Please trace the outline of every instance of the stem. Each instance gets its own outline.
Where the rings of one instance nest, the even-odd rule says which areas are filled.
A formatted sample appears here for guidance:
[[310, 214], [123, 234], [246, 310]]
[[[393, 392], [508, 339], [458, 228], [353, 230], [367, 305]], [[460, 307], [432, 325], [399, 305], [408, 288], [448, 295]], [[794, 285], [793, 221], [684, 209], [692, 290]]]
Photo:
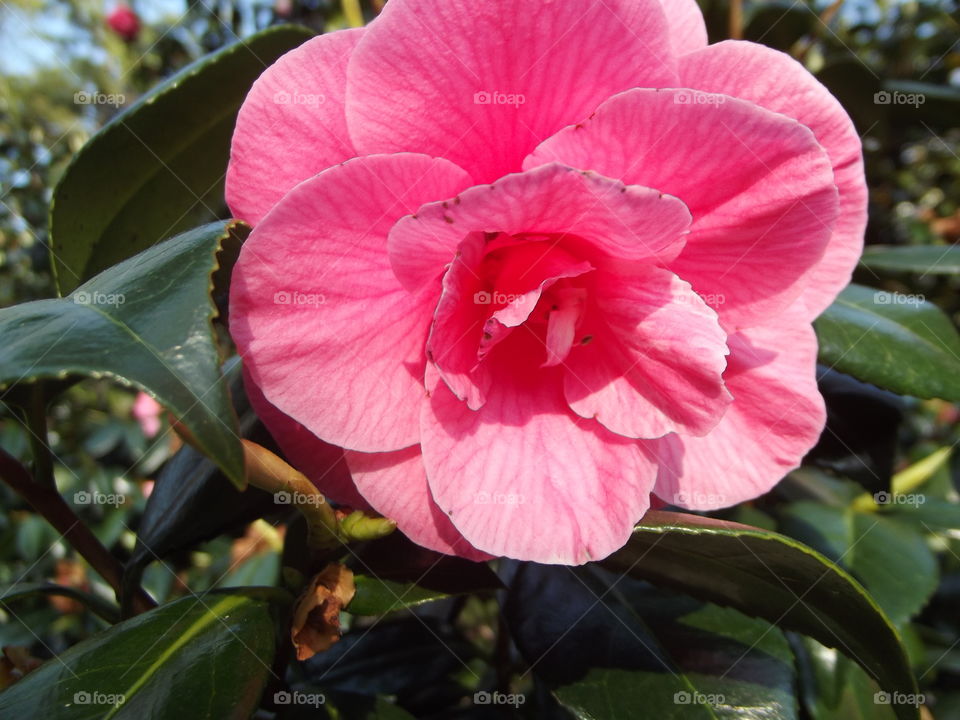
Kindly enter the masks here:
[[[23, 498], [63, 536], [113, 589], [119, 598], [121, 594], [123, 569], [120, 563], [97, 539], [91, 531], [77, 516], [56, 490], [33, 481], [28, 471], [15, 459], [0, 448], [0, 478]], [[157, 604], [140, 588], [131, 602], [136, 612], [144, 612], [153, 608]]]
[[53, 470], [53, 460], [49, 445], [48, 431], [46, 413], [46, 395], [43, 383], [37, 382], [32, 385], [29, 392], [29, 405], [25, 408], [26, 424], [29, 434], [34, 466], [33, 476], [35, 481], [55, 491], [56, 487]]
[[341, 543], [338, 520], [333, 509], [322, 495], [308, 478], [265, 448], [248, 440], [242, 439], [247, 481], [252, 485], [275, 495], [282, 493], [287, 494], [287, 501], [293, 504], [303, 515], [308, 527], [308, 544], [312, 547], [320, 549], [335, 547]]

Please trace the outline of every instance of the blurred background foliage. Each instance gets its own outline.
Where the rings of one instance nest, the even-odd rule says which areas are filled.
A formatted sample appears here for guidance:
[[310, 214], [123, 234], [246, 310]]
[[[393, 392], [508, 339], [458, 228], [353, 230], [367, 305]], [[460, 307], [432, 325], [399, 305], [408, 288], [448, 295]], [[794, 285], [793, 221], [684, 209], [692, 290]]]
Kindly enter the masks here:
[[[949, 450], [960, 440], [957, 408], [950, 403], [901, 398], [825, 369], [820, 380], [831, 413], [827, 433], [806, 464], [768, 496], [720, 515], [795, 536], [846, 566], [873, 593], [904, 633], [930, 716], [960, 719], [960, 510], [957, 491], [960, 466]], [[295, 21], [321, 31], [362, 24], [382, 9], [381, 0], [142, 0], [131, 2], [135, 26], [110, 19], [119, 6], [102, 0], [5, 0], [0, 6], [0, 307], [55, 295], [47, 246], [47, 212], [53, 188], [74, 154], [98, 128], [148, 89], [198, 57], [272, 24]], [[786, 51], [806, 64], [845, 105], [862, 135], [871, 194], [867, 244], [951, 246], [960, 241], [960, 12], [956, 1], [701, 0], [712, 42], [736, 36]], [[86, 380], [67, 389], [48, 409], [56, 483], [69, 502], [93, 491], [118, 498], [114, 504], [72, 504], [104, 544], [123, 559], [134, 555], [139, 521], [158, 472], [181, 446], [162, 415], [147, 408], [135, 417], [136, 392], [102, 380]], [[365, 676], [366, 689], [401, 696], [402, 704], [424, 716], [456, 695], [472, 692], [469, 679], [435, 643], [450, 643], [476, 668], [475, 658], [498, 656], [500, 674], [524, 666], [515, 649], [497, 646], [498, 613], [491, 601], [474, 598], [426, 606], [419, 624], [397, 619], [389, 624], [381, 646], [401, 647], [411, 667], [376, 662], [377, 644], [353, 655], [353, 670]], [[214, 539], [203, 538], [146, 567], [143, 586], [160, 601], [217, 586], [275, 584], [286, 528], [282, 518], [252, 520], [243, 512]], [[0, 487], [0, 584], [53, 581], [110, 600], [113, 592], [42, 519], [5, 487]], [[803, 716], [819, 720], [890, 717], [889, 710], [872, 702], [874, 687], [857, 665], [810, 640], [790, 639], [798, 662]], [[0, 646], [25, 648], [26, 655], [47, 658], [107, 625], [75, 599], [40, 597], [0, 605]], [[958, 320], [960, 274], [881, 273], [861, 267], [855, 278], [865, 285], [924, 295]], [[0, 398], [0, 446], [26, 463], [31, 459], [30, 436]], [[923, 495], [922, 504], [879, 507], [871, 499], [891, 486], [903, 493]], [[323, 689], [351, 697], [364, 691], [347, 671], [330, 676]], [[882, 92], [922, 93], [923, 104], [885, 104], [876, 100]], [[124, 96], [117, 105], [78, 102], [78, 92]], [[562, 710], [545, 700], [517, 712], [543, 717]], [[6, 681], [16, 663], [0, 659], [0, 688]], [[517, 688], [536, 696], [527, 673]], [[295, 670], [308, 688], [311, 665]]]

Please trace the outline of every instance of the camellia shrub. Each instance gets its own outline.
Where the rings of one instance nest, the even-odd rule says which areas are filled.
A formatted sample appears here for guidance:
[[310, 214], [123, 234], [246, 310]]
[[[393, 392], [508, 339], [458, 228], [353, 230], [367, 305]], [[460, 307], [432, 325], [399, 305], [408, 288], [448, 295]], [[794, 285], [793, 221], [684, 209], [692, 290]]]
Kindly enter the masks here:
[[[13, 583], [0, 597], [5, 609], [48, 594], [99, 616], [97, 632], [46, 659], [12, 649], [5, 654], [2, 718], [399, 718], [410, 717], [915, 719], [938, 709], [926, 688], [920, 634], [911, 623], [937, 589], [937, 563], [960, 523], [946, 440], [895, 461], [896, 433], [906, 404], [929, 400], [949, 425], [960, 393], [960, 339], [951, 318], [901, 277], [956, 273], [956, 247], [863, 249], [869, 210], [862, 127], [800, 57], [752, 40], [708, 41], [707, 22], [695, 0], [390, 0], [365, 26], [317, 34], [297, 25], [272, 26], [191, 64], [114, 117], [76, 155], [52, 194], [49, 248], [59, 296], [0, 309], [0, 382], [32, 438], [28, 460], [0, 453], [0, 478], [79, 552], [109, 593], [58, 583]], [[130, 547], [114, 547], [79, 518], [77, 506], [122, 503], [114, 494], [80, 489], [69, 502], [54, 473], [46, 408], [83, 378], [105, 378], [138, 390], [132, 413], [149, 437], [174, 436], [178, 451], [159, 462]], [[148, 572], [214, 538], [241, 535], [230, 552], [266, 553], [274, 563], [199, 592], [156, 592]], [[876, 107], [920, 106], [925, 89], [878, 90]], [[128, 43], [137, 42], [142, 20], [124, 5], [107, 22]], [[866, 267], [872, 284], [850, 283]]]

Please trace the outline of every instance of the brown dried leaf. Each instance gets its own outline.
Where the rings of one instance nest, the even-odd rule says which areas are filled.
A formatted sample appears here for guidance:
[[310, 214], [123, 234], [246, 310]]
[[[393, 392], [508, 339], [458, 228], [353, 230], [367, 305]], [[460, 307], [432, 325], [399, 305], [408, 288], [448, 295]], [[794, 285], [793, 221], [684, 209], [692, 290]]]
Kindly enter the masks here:
[[339, 615], [342, 608], [348, 604], [355, 594], [355, 587], [352, 571], [340, 564], [332, 563], [315, 576], [298, 600], [295, 608], [291, 632], [292, 641], [297, 653], [297, 659], [302, 661], [308, 659], [317, 653], [325, 651], [340, 639], [340, 626]]

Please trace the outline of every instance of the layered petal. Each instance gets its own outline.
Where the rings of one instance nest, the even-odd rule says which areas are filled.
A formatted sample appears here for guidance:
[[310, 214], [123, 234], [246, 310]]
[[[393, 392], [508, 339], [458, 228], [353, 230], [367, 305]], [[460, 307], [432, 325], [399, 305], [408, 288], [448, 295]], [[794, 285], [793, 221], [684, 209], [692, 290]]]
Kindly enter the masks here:
[[[472, 232], [461, 244], [442, 281], [442, 290], [427, 343], [427, 357], [439, 370], [448, 387], [473, 410], [482, 406], [492, 379], [490, 367], [483, 361], [491, 350], [529, 317], [544, 290], [561, 279], [576, 277], [592, 270], [592, 266], [545, 242], [529, 242], [506, 246], [499, 250], [507, 259], [496, 261], [487, 255], [488, 245], [483, 233]], [[492, 279], [485, 277], [491, 270], [483, 265], [486, 258], [498, 272]]]
[[[431, 396], [423, 404], [422, 450], [432, 496], [469, 543], [492, 554], [546, 563], [579, 564], [606, 556], [626, 543], [632, 527], [647, 509], [656, 467], [637, 442], [613, 434], [595, 422], [573, 415], [563, 397], [561, 367], [512, 372], [499, 367], [485, 405], [475, 412], [456, 398], [428, 365], [427, 378]], [[498, 358], [507, 365], [513, 357], [529, 357], [541, 342], [528, 333], [519, 331], [503, 344], [512, 346]]]
[[668, 270], [652, 267], [635, 269], [628, 275], [608, 273], [596, 277], [592, 318], [581, 331], [588, 342], [580, 344], [565, 361], [564, 391], [571, 408], [582, 417], [594, 418], [614, 433], [633, 438], [657, 438], [675, 430], [703, 436], [719, 422], [731, 400], [723, 380], [727, 352], [726, 334], [720, 327], [716, 313], [685, 282]]
[[391, 0], [377, 20], [368, 27], [348, 68], [347, 114], [351, 137], [359, 153], [414, 151], [447, 158], [469, 171], [478, 182], [487, 182], [520, 169], [521, 160], [540, 142], [565, 125], [587, 117], [606, 97], [631, 87], [675, 86], [677, 77], [666, 17], [658, 0], [566, 0], [562, 2], [517, 0], [452, 3], [442, 0]]
[[710, 510], [731, 505], [754, 498], [768, 491], [791, 470], [799, 466], [801, 460], [817, 441], [825, 424], [824, 401], [818, 390], [815, 375], [817, 343], [813, 329], [804, 318], [804, 308], [799, 304], [773, 323], [743, 331], [729, 338], [730, 356], [725, 381], [735, 400], [717, 426], [706, 437], [691, 437], [674, 434], [653, 442], [652, 451], [662, 461], [655, 493], [667, 502], [689, 509]]
[[346, 453], [346, 461], [361, 493], [379, 513], [397, 522], [398, 529], [414, 542], [429, 549], [478, 561], [489, 560], [491, 556], [472, 547], [460, 534], [433, 500], [429, 490], [419, 447], [413, 446], [402, 450], [386, 453], [359, 453], [351, 450]]
[[590, 120], [564, 129], [539, 146], [523, 165], [530, 168], [553, 162], [589, 169], [630, 184], [646, 185], [680, 198], [688, 207], [694, 219], [683, 250], [670, 266], [717, 310], [725, 327], [731, 330], [760, 323], [786, 309], [809, 283], [809, 276], [824, 254], [837, 214], [837, 191], [829, 158], [809, 129], [789, 118], [732, 97], [685, 90], [636, 90], [626, 91], [604, 103]]
[[321, 35], [288, 52], [264, 71], [251, 88], [238, 115], [231, 146], [231, 156], [226, 177], [226, 197], [233, 216], [254, 226], [291, 189], [300, 182], [331, 166], [356, 155], [347, 130], [345, 113], [346, 71], [349, 58], [362, 34], [362, 29], [351, 29]]
[[703, 14], [696, 0], [661, 0], [668, 22], [671, 46], [675, 55], [679, 56], [699, 50], [707, 46], [708, 38]]
[[269, 403], [248, 373], [244, 369], [244, 387], [248, 398], [256, 414], [264, 424], [290, 463], [301, 472], [330, 500], [357, 509], [369, 509], [367, 502], [358, 492], [350, 474], [342, 449], [321, 440], [294, 419], [286, 415]]
[[687, 87], [739, 97], [795, 119], [810, 128], [829, 156], [839, 194], [839, 213], [830, 243], [802, 296], [811, 320], [824, 310], [848, 282], [862, 251], [867, 215], [867, 194], [860, 137], [849, 116], [834, 96], [798, 62], [786, 54], [758, 44], [738, 41], [725, 41], [683, 57], [680, 62], [681, 82]]
[[682, 250], [690, 220], [689, 212], [679, 200], [646, 187], [624, 184], [590, 172], [583, 172], [564, 165], [550, 163], [522, 173], [510, 174], [491, 184], [472, 187], [451, 200], [432, 203], [419, 209], [416, 215], [401, 219], [390, 233], [389, 250], [392, 267], [405, 287], [416, 289], [435, 280], [454, 256], [460, 243], [469, 232], [501, 233], [510, 236], [535, 236], [578, 253], [584, 260], [615, 259], [665, 261], [676, 257]]
[[245, 243], [231, 280], [231, 333], [251, 375], [271, 404], [319, 437], [341, 447], [368, 452], [394, 451], [419, 442], [418, 407], [423, 395], [424, 346], [436, 299], [436, 287], [412, 295], [398, 285], [386, 252], [386, 240], [391, 224], [429, 199], [453, 195], [470, 182], [466, 174], [448, 161], [410, 154], [358, 158], [324, 172], [294, 189], [262, 220]]

